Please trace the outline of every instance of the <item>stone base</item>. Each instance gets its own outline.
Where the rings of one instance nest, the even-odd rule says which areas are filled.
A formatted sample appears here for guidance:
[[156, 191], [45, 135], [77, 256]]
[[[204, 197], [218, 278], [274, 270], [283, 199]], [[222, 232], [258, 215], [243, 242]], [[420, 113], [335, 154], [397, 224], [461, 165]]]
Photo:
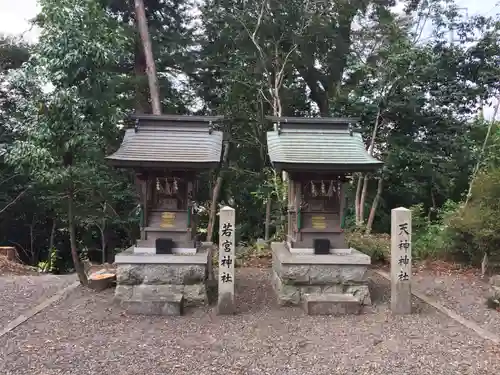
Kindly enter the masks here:
[[[172, 250], [172, 254], [177, 255], [194, 255], [198, 252], [196, 248], [173, 248]], [[141, 247], [135, 246], [134, 249], [134, 253], [137, 254], [156, 254], [156, 248], [152, 247]]]
[[500, 300], [500, 275], [495, 275], [490, 278], [490, 286], [487, 292], [486, 293], [486, 299], [493, 303], [492, 307], [497, 306]]
[[[370, 257], [354, 249], [348, 252], [325, 255], [303, 254], [292, 254], [283, 243], [272, 243], [273, 263], [272, 283], [280, 305], [297, 305], [306, 303], [306, 296], [311, 299], [315, 296], [324, 304], [331, 304], [331, 301], [324, 301], [320, 298], [340, 299], [342, 294], [348, 301], [356, 301], [357, 306], [371, 305], [371, 301], [366, 272], [371, 261]], [[343, 307], [338, 307], [337, 311], [348, 311]], [[329, 310], [325, 307], [319, 307], [320, 310], [324, 309]]]
[[174, 316], [182, 315], [183, 311], [183, 298], [181, 294], [177, 294], [167, 299], [146, 301], [144, 300], [129, 300], [121, 301], [120, 304], [127, 313], [133, 315], [151, 315]]
[[336, 316], [350, 314], [360, 314], [363, 307], [357, 298], [348, 294], [305, 294], [303, 297], [303, 308], [308, 315], [331, 315]]
[[163, 315], [178, 315], [182, 314], [184, 306], [192, 306], [207, 304], [206, 286], [208, 263], [208, 249], [199, 252], [195, 255], [172, 255], [140, 254], [134, 253], [134, 249], [130, 248], [116, 257], [117, 271], [117, 286], [115, 290], [115, 300], [128, 312], [132, 314]]
[[117, 285], [114, 298], [118, 302], [130, 300], [161, 300], [170, 298], [173, 295], [182, 295], [185, 306], [197, 306], [204, 305], [208, 302], [206, 288], [205, 284], [181, 285], [163, 284], [165, 285], [147, 285], [141, 284], [139, 285]]

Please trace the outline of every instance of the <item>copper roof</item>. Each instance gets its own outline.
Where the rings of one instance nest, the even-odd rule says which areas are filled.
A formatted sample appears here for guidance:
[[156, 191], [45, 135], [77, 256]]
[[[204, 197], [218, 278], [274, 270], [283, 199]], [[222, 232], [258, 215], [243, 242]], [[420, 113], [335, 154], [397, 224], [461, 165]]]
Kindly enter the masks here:
[[269, 117], [268, 119], [275, 123], [275, 130], [267, 133], [268, 153], [273, 164], [279, 169], [292, 170], [339, 170], [351, 172], [374, 170], [380, 167], [383, 163], [369, 155], [365, 147], [361, 134], [352, 127], [353, 119], [323, 118], [283, 118]]
[[154, 115], [138, 115], [133, 117], [136, 122], [134, 128], [127, 129], [121, 145], [115, 153], [107, 157], [111, 164], [125, 167], [152, 166], [173, 167], [177, 166], [190, 167], [209, 167], [217, 165], [220, 161], [222, 148], [223, 133], [212, 129], [216, 122], [222, 120], [222, 117]]

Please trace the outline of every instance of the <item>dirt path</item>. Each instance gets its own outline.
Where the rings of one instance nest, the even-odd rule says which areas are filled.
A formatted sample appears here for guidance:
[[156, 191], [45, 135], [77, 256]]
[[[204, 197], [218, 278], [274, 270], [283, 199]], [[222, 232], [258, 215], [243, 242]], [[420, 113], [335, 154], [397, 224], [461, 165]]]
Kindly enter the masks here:
[[500, 351], [457, 323], [429, 307], [415, 302], [418, 312], [412, 315], [392, 317], [388, 308], [388, 290], [386, 281], [374, 276], [375, 289], [372, 295], [375, 303], [364, 315], [335, 318], [306, 316], [299, 308], [281, 308], [276, 305], [270, 285], [268, 270], [239, 269], [237, 294], [238, 314], [234, 316], [216, 316], [213, 308], [191, 310], [183, 317], [161, 317], [125, 316], [119, 308], [111, 305], [112, 291], [108, 290], [99, 294], [79, 288], [65, 299], [48, 308], [0, 339], [0, 374], [98, 374], [102, 375], [155, 374], [281, 374], [286, 375], [381, 374], [415, 375], [426, 374], [495, 374], [500, 368]]
[[20, 315], [44, 300], [52, 296], [59, 290], [67, 286], [76, 280], [75, 275], [64, 275], [60, 276], [52, 275], [41, 275], [37, 276], [0, 276], [0, 328], [5, 326]]

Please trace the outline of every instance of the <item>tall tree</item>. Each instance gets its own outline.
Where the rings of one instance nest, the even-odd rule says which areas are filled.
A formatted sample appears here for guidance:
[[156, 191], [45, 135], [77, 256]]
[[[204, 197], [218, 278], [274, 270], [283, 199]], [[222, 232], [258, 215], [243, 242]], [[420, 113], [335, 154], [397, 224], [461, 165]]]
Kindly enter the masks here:
[[136, 18], [142, 45], [144, 50], [144, 54], [146, 62], [146, 68], [152, 105], [153, 114], [160, 115], [162, 111], [161, 108], [161, 103], [155, 63], [151, 43], [151, 39], [149, 33], [145, 11], [143, 0], [135, 0], [135, 6]]
[[82, 284], [88, 283], [79, 257], [76, 228], [77, 210], [86, 203], [85, 195], [96, 186], [96, 181], [100, 176], [99, 171], [102, 166], [109, 142], [119, 137], [119, 130], [116, 125], [121, 116], [117, 93], [123, 79], [114, 69], [127, 51], [130, 41], [120, 25], [109, 16], [95, 0], [42, 0], [41, 12], [38, 20], [42, 28], [41, 36], [30, 63], [24, 71], [25, 82], [30, 80], [52, 85], [54, 90], [47, 92], [34, 92], [30, 100], [25, 103], [24, 114], [28, 120], [22, 130], [22, 135], [9, 150], [8, 159], [12, 164], [29, 171], [33, 180], [46, 185], [59, 192], [66, 201], [66, 218], [70, 240], [71, 253], [75, 269]]

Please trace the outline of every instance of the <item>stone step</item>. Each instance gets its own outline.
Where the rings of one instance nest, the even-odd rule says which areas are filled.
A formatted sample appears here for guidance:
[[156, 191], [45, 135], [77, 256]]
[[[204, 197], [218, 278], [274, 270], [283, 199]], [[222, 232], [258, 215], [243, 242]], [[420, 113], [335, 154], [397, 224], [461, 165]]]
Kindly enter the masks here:
[[363, 307], [359, 299], [350, 294], [339, 294], [326, 293], [322, 294], [303, 294], [303, 308], [308, 315], [330, 315], [337, 316], [351, 314], [360, 314]]
[[184, 300], [183, 295], [179, 293], [180, 294], [173, 294], [156, 299], [141, 299], [137, 298], [124, 300], [120, 301], [120, 305], [128, 314], [135, 315], [150, 315], [173, 316], [179, 316], [183, 314]]

